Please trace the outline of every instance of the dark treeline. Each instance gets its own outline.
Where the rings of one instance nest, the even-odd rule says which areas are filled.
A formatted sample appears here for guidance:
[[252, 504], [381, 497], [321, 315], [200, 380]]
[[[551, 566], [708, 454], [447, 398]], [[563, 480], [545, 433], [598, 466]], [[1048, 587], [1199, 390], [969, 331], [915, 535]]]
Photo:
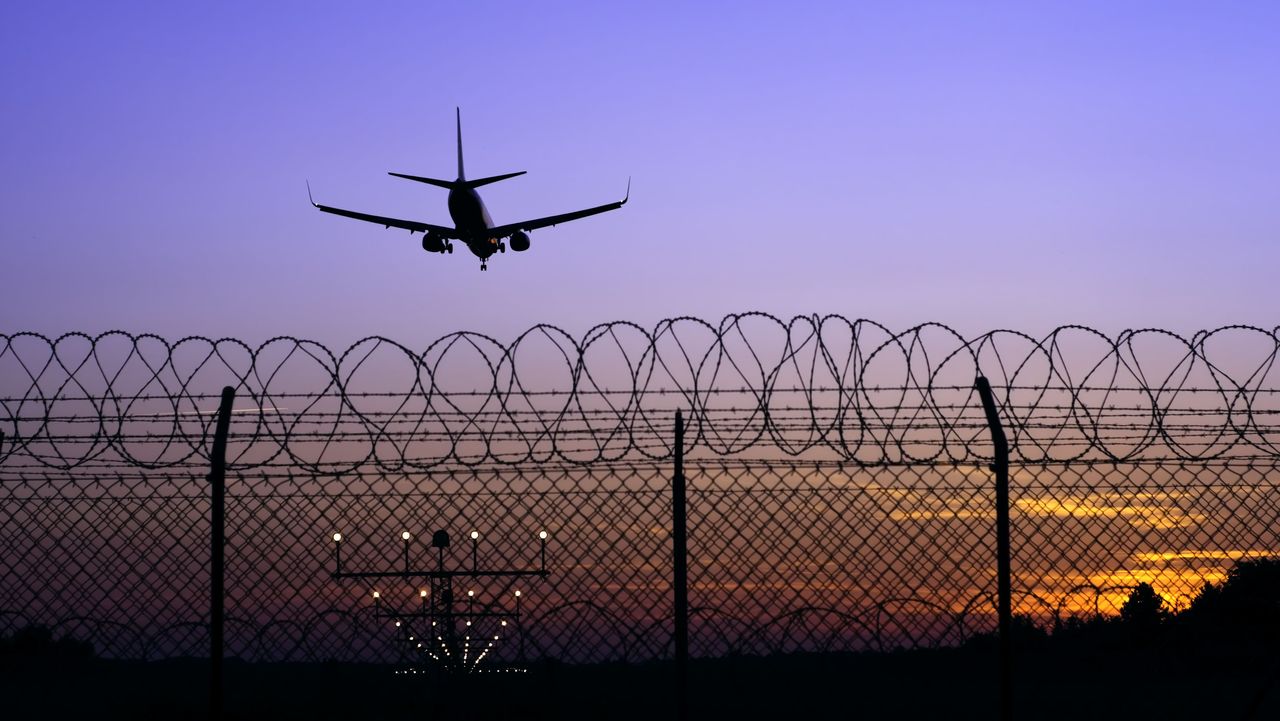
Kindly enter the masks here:
[[[1014, 639], [1018, 646], [1039, 648], [1044, 650], [1096, 648], [1100, 650], [1115, 650], [1125, 647], [1178, 649], [1201, 652], [1215, 648], [1247, 655], [1274, 647], [1280, 640], [1280, 559], [1260, 558], [1237, 562], [1221, 584], [1206, 583], [1185, 609], [1175, 612], [1147, 582], [1137, 585], [1131, 592], [1117, 615], [1074, 615], [1059, 619], [1048, 627], [1036, 624], [1029, 616], [1014, 616]], [[971, 638], [965, 645], [969, 647], [986, 647], [994, 643], [994, 634], [983, 634]]]
[[[1147, 583], [1135, 587], [1116, 616], [1070, 616], [1046, 627], [1021, 616], [1015, 622], [1014, 704], [1021, 718], [1049, 719], [1110, 718], [1280, 718], [1279, 666], [1275, 651], [1280, 640], [1280, 560], [1256, 559], [1238, 562], [1221, 584], [1206, 584], [1186, 609], [1175, 611]], [[378, 664], [252, 664], [235, 661], [228, 665], [228, 719], [327, 719], [424, 717], [442, 719], [642, 719], [671, 717], [672, 670], [667, 663], [566, 665], [548, 661], [534, 664], [527, 675], [407, 679]], [[754, 720], [812, 716], [817, 718], [992, 719], [997, 695], [995, 637], [984, 633], [954, 648], [852, 653], [803, 653], [693, 660], [689, 682], [692, 717]], [[207, 663], [202, 659], [138, 662], [100, 660], [86, 641], [62, 638], [42, 627], [26, 627], [0, 639], [0, 700], [0, 716], [12, 718], [204, 719], [207, 695]]]
[[[1138, 584], [1131, 592], [1117, 615], [1071, 615], [1045, 627], [1028, 616], [1014, 616], [1014, 639], [1017, 646], [1049, 650], [1069, 648], [1111, 650], [1121, 647], [1182, 646], [1198, 651], [1211, 646], [1243, 652], [1264, 651], [1280, 642], [1280, 559], [1262, 558], [1237, 562], [1221, 584], [1206, 583], [1186, 608], [1175, 612], [1149, 583]], [[91, 643], [69, 637], [55, 638], [50, 629], [40, 626], [29, 626], [0, 637], [0, 666], [20, 660], [60, 662], [89, 660], [97, 657]], [[995, 633], [978, 634], [965, 641], [961, 649], [987, 649], [995, 643]]]

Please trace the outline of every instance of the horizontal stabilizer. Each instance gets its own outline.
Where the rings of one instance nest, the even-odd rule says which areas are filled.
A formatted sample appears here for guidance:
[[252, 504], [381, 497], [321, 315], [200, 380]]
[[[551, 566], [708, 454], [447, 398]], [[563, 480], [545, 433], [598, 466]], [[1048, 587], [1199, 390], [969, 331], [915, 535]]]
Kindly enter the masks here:
[[397, 177], [424, 183], [448, 189], [452, 189], [464, 184], [453, 181], [444, 180], [398, 173], [390, 172], [387, 174]]
[[528, 171], [520, 171], [511, 173], [473, 180], [461, 181], [459, 185], [473, 189], [485, 185], [525, 174]]

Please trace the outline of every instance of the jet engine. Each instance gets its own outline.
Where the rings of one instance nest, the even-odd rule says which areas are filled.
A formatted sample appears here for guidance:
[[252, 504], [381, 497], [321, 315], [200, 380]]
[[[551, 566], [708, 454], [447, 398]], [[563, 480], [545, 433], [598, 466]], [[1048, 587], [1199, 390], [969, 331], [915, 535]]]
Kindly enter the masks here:
[[435, 253], [441, 253], [446, 252], [446, 244], [443, 239], [431, 232], [426, 232], [423, 237], [422, 246], [425, 251]]
[[509, 244], [511, 249], [516, 252], [522, 252], [528, 250], [530, 246], [530, 239], [528, 234], [523, 231], [517, 231], [511, 235]]

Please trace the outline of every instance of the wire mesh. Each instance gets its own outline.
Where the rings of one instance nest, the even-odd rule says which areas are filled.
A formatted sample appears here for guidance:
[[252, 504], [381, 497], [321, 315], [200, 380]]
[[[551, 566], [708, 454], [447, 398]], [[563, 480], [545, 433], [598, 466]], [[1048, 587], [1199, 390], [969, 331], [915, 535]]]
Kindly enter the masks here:
[[[344, 567], [389, 568], [401, 560], [400, 531], [411, 530], [413, 561], [431, 564], [430, 531], [481, 531], [478, 562], [499, 567], [537, 567], [537, 531], [548, 530], [549, 579], [485, 583], [474, 602], [500, 607], [520, 585], [526, 603], [519, 626], [494, 660], [638, 661], [671, 655], [670, 460], [674, 409], [687, 408], [686, 475], [689, 480], [691, 651], [696, 656], [955, 645], [994, 626], [994, 504], [986, 427], [972, 381], [979, 372], [992, 379], [1014, 453], [1011, 483], [1015, 609], [1048, 628], [1072, 615], [1113, 614], [1136, 583], [1147, 582], [1177, 607], [1242, 559], [1276, 554], [1280, 512], [1280, 390], [1276, 330], [1230, 327], [1183, 338], [1156, 329], [1111, 337], [1084, 328], [1062, 327], [1040, 339], [1002, 330], [968, 339], [938, 324], [895, 333], [868, 321], [745, 314], [711, 324], [694, 319], [665, 320], [650, 331], [623, 322], [600, 326], [579, 338], [543, 325], [506, 344], [470, 332], [447, 336], [419, 353], [383, 338], [366, 339], [337, 354], [313, 342], [277, 338], [253, 348], [239, 341], [128, 335], [0, 335], [0, 635], [33, 624], [89, 641], [105, 657], [150, 659], [206, 655], [208, 646], [208, 449], [219, 387], [238, 388], [228, 453], [227, 637], [229, 654], [252, 660], [394, 660], [407, 651], [373, 614], [372, 590], [390, 607], [413, 607], [422, 589], [407, 582], [335, 581], [332, 534], [341, 531]], [[450, 562], [467, 565], [471, 548], [464, 543], [450, 549]]]

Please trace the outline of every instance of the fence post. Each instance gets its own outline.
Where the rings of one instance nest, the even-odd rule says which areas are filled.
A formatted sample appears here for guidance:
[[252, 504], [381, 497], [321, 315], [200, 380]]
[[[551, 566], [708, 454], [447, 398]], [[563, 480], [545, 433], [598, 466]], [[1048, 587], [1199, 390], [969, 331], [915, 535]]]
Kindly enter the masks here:
[[682, 411], [677, 410], [675, 420], [674, 468], [672, 484], [672, 508], [674, 623], [675, 687], [677, 718], [682, 720], [688, 718], [688, 604], [686, 498], [686, 482], [683, 465], [684, 427]]
[[231, 410], [235, 395], [234, 387], [227, 386], [222, 390], [221, 399], [210, 458], [211, 470], [208, 477], [211, 487], [211, 599], [210, 652], [210, 714], [212, 719], [222, 719], [223, 710], [224, 600], [225, 492], [225, 456]]
[[1012, 718], [1012, 690], [1011, 686], [1012, 652], [1011, 628], [1012, 622], [1009, 503], [1008, 482], [1009, 454], [1007, 438], [1000, 421], [990, 384], [984, 376], [977, 376], [975, 386], [981, 398], [994, 449], [994, 456], [991, 468], [995, 475], [996, 485], [997, 574], [998, 596], [999, 690], [1000, 719], [1007, 721]]

